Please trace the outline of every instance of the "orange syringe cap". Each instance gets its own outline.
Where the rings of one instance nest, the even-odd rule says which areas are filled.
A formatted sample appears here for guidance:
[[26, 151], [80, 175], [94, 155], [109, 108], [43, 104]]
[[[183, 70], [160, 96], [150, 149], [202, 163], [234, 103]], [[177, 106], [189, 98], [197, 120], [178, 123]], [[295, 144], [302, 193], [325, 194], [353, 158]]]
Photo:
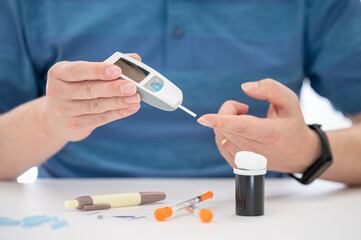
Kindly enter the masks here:
[[199, 216], [202, 221], [202, 222], [207, 223], [212, 221], [213, 217], [213, 212], [211, 210], [207, 209], [201, 209], [199, 212]]
[[209, 191], [207, 193], [203, 194], [200, 196], [202, 199], [202, 201], [204, 201], [213, 197], [213, 192]]
[[156, 209], [156, 211], [154, 213], [155, 218], [159, 221], [163, 221], [167, 218], [171, 216], [172, 216], [173, 212], [172, 208], [170, 207], [163, 207], [165, 208], [160, 208]]

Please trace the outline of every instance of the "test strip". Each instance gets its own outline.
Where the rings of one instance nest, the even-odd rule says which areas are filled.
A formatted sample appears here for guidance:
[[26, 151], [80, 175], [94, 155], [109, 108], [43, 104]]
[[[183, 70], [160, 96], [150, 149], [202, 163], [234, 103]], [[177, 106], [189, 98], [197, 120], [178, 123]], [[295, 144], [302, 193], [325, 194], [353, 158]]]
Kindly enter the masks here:
[[178, 106], [178, 107], [187, 113], [194, 117], [195, 117], [197, 116], [198, 115], [188, 109], [181, 105]]

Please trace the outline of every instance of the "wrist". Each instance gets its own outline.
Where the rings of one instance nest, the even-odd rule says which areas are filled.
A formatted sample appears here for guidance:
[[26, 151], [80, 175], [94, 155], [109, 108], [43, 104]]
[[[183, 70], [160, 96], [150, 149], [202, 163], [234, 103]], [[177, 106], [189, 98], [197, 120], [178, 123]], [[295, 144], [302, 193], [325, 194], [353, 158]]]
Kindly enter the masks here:
[[38, 99], [38, 106], [36, 107], [38, 119], [39, 127], [40, 131], [41, 130], [43, 138], [50, 141], [55, 141], [65, 145], [68, 141], [60, 136], [56, 130], [56, 124], [53, 123], [50, 118], [51, 114], [49, 114], [46, 98], [47, 97], [42, 97]]
[[304, 156], [303, 154], [303, 163], [300, 167], [296, 172], [300, 173], [304, 173], [315, 161], [321, 157], [322, 153], [322, 146], [320, 138], [318, 134], [307, 126], [305, 142], [306, 143], [306, 147], [304, 148], [305, 154]]
[[[310, 129], [311, 129], [316, 132], [320, 140], [321, 149], [321, 153], [320, 157], [309, 166], [303, 173], [302, 177], [300, 178], [292, 174], [288, 174], [293, 178], [295, 179], [299, 182], [303, 184], [309, 184], [319, 177], [332, 165], [333, 159], [333, 158], [329, 143], [327, 136], [323, 130], [321, 129], [321, 125], [315, 124], [311, 124], [313, 125], [308, 125]], [[317, 150], [313, 153], [317, 154]]]

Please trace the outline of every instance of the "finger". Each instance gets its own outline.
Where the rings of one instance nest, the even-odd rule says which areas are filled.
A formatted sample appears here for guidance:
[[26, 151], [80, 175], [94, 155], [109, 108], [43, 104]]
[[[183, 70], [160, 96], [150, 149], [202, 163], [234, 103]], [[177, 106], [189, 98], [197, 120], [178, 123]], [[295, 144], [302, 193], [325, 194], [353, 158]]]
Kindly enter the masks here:
[[258, 99], [262, 100], [266, 100], [271, 103], [275, 105], [277, 109], [281, 111], [280, 114], [291, 113], [295, 112], [295, 104], [299, 105], [298, 104], [298, 97], [293, 91], [282, 84], [272, 79], [266, 79], [255, 82], [250, 82], [242, 84], [242, 88], [245, 93], [249, 96]]
[[55, 110], [58, 115], [71, 116], [78, 116], [88, 114], [94, 114], [101, 113], [113, 110], [122, 109], [124, 108], [135, 107], [140, 104], [141, 97], [140, 99], [139, 93], [134, 95], [126, 98], [122, 97], [102, 98], [98, 98], [87, 100], [83, 100], [67, 101], [64, 105], [59, 107]]
[[87, 80], [111, 80], [119, 78], [121, 74], [121, 69], [113, 64], [104, 62], [89, 62], [83, 61], [67, 62], [63, 61], [56, 64], [49, 70], [49, 76], [54, 77], [63, 81], [72, 82], [82, 81]]
[[225, 135], [219, 130], [215, 129], [214, 131], [216, 138], [216, 140], [219, 140], [222, 147], [224, 147], [227, 142], [229, 141], [227, 137], [225, 137]]
[[228, 115], [226, 114], [235, 115], [240, 115], [245, 114], [247, 113], [249, 108], [248, 105], [240, 103], [235, 101], [230, 100], [223, 103], [223, 104], [219, 110], [218, 112], [219, 114]]
[[125, 54], [139, 61], [142, 61], [141, 57], [136, 53], [128, 53], [130, 54]]
[[234, 156], [223, 147], [221, 143], [221, 139], [220, 138], [216, 136], [215, 138], [216, 144], [218, 148], [219, 151], [223, 157], [228, 163], [230, 165], [233, 167], [235, 166], [234, 161]]
[[262, 146], [262, 143], [259, 142], [252, 139], [246, 138], [245, 137], [226, 132], [219, 130], [214, 130], [215, 134], [220, 140], [221, 138], [221, 145], [225, 147], [229, 146], [229, 142], [233, 144], [230, 144], [236, 146], [236, 148], [230, 148], [234, 150], [235, 151], [231, 153], [237, 153], [235, 152], [241, 151], [245, 149], [253, 149]]
[[[226, 154], [228, 158], [227, 160], [232, 167], [235, 167], [234, 160], [236, 153], [240, 151], [247, 151], [258, 152], [259, 148], [263, 148], [263, 147], [260, 143], [241, 137], [232, 134], [219, 131], [216, 135], [216, 139], [217, 145], [220, 150], [220, 152], [225, 152], [225, 156]], [[229, 158], [232, 157], [231, 159]]]
[[207, 114], [200, 117], [197, 121], [201, 124], [205, 126], [220, 130], [226, 132], [256, 140], [261, 139], [266, 135], [267, 137], [271, 124], [276, 120], [270, 119], [263, 119], [259, 118], [249, 115], [231, 115], [211, 114]]
[[231, 142], [239, 148], [244, 150], [245, 148], [249, 149], [253, 149], [257, 148], [262, 147], [264, 146], [262, 142], [249, 138], [242, 136], [237, 135], [219, 130], [221, 136], [222, 135], [227, 141], [222, 143], [225, 145], [229, 142]]
[[97, 114], [94, 114], [84, 115], [76, 117], [79, 124], [93, 126], [94, 130], [97, 127], [101, 126], [116, 120], [124, 118], [136, 113], [139, 109], [140, 105], [135, 106], [137, 107], [133, 107], [115, 110]]
[[71, 83], [67, 82], [62, 82], [58, 81], [57, 86], [54, 86], [59, 89], [56, 97], [63, 99], [72, 99], [77, 100], [92, 99], [104, 97], [119, 97], [132, 96], [136, 93], [137, 89], [136, 85], [133, 82], [125, 80], [121, 80], [117, 79], [119, 80], [106, 81], [88, 80], [90, 81], [74, 82]]
[[215, 133], [216, 140], [219, 139], [220, 139], [222, 143], [223, 139], [225, 139], [225, 137], [221, 132], [221, 131], [217, 129], [214, 129], [214, 133]]

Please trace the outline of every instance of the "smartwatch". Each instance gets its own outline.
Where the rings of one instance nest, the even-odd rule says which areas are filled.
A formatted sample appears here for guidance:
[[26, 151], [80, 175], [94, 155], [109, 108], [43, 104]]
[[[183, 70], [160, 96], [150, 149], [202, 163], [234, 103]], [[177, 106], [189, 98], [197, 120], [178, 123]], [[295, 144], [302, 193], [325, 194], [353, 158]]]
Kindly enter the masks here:
[[311, 129], [315, 131], [319, 136], [321, 141], [322, 150], [321, 157], [314, 162], [303, 174], [304, 175], [300, 178], [297, 177], [293, 174], [289, 174], [292, 178], [296, 179], [299, 182], [303, 184], [308, 184], [312, 182], [321, 175], [329, 168], [333, 161], [333, 157], [331, 151], [327, 136], [326, 136], [325, 132], [321, 129], [321, 125], [315, 124], [311, 124], [313, 125], [308, 125]]

